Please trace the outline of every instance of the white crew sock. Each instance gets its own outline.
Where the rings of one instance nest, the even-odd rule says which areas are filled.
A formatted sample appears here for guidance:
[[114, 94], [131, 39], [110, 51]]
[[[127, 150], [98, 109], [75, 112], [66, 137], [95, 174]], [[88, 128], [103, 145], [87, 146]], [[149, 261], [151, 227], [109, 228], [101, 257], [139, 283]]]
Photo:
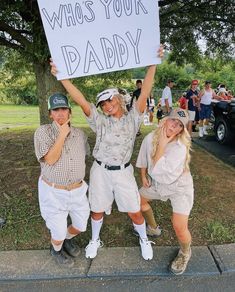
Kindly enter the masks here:
[[199, 137], [203, 137], [203, 133], [204, 135], [203, 131], [203, 127], [199, 127]]
[[99, 237], [100, 232], [103, 222], [103, 217], [99, 220], [93, 220], [95, 219], [91, 218], [92, 236], [92, 240], [94, 240], [94, 241], [100, 238]]
[[54, 250], [58, 252], [59, 251], [62, 249], [63, 241], [60, 245], [56, 245], [52, 242], [51, 241], [52, 247], [53, 245]]
[[144, 220], [144, 223], [139, 225], [138, 225], [133, 222], [132, 222], [135, 229], [138, 233], [140, 237], [140, 238], [145, 239], [147, 238], [146, 229], [146, 225]]
[[206, 125], [204, 125], [203, 128], [203, 132], [206, 136], [208, 134], [207, 131], [208, 126]]

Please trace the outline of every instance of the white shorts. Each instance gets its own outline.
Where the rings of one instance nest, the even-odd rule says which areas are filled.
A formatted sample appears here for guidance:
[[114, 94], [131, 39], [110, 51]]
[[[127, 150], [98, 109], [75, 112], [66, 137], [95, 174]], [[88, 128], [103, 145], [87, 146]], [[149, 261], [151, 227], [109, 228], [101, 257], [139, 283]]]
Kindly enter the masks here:
[[89, 216], [90, 212], [89, 203], [86, 194], [88, 186], [84, 180], [83, 183], [79, 188], [74, 189], [70, 191], [58, 189], [52, 187], [47, 184], [39, 177], [38, 187], [39, 193], [39, 202], [41, 214], [46, 223], [47, 228], [50, 230], [51, 236], [54, 240], [60, 241], [66, 239], [67, 227], [67, 218], [69, 214], [72, 222], [72, 226], [82, 232], [86, 231], [87, 223]]
[[196, 112], [194, 111], [192, 111], [188, 110], [189, 120], [190, 121], [194, 121], [195, 119]]
[[119, 212], [128, 212], [135, 213], [140, 211], [140, 197], [135, 179], [132, 165], [129, 165], [127, 168], [119, 170], [108, 170], [101, 166], [94, 160], [90, 173], [89, 194], [89, 200], [91, 208], [91, 211], [98, 213], [101, 212], [106, 212], [106, 214], [110, 214], [113, 202], [115, 199]]
[[182, 180], [178, 183], [171, 187], [172, 186], [163, 186], [162, 184], [157, 186], [158, 185], [153, 184], [148, 188], [142, 187], [139, 191], [141, 196], [144, 198], [151, 200], [158, 200], [167, 201], [168, 199], [171, 201], [171, 205], [174, 213], [185, 215], [189, 215], [193, 206], [194, 196], [194, 192], [193, 183], [191, 175], [187, 175], [184, 180]]

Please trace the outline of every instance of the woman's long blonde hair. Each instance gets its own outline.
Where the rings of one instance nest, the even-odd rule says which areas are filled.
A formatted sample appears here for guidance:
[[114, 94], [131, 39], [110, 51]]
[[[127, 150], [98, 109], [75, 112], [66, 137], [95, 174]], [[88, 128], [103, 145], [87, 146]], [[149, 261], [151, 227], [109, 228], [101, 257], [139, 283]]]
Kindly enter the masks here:
[[[184, 128], [181, 133], [180, 133], [177, 135], [177, 139], [183, 144], [186, 146], [186, 156], [184, 168], [185, 170], [189, 170], [189, 166], [191, 158], [190, 152], [191, 150], [191, 141], [190, 136], [185, 126]], [[153, 133], [152, 148], [151, 158], [154, 160], [155, 155], [157, 150], [160, 134], [161, 129], [162, 127], [165, 123], [168, 118], [167, 116], [166, 118], [162, 119], [162, 120], [159, 125], [154, 131]]]
[[127, 114], [128, 113], [125, 102], [124, 97], [122, 94], [117, 94], [119, 95], [115, 95], [118, 99], [121, 107], [123, 111], [124, 114]]

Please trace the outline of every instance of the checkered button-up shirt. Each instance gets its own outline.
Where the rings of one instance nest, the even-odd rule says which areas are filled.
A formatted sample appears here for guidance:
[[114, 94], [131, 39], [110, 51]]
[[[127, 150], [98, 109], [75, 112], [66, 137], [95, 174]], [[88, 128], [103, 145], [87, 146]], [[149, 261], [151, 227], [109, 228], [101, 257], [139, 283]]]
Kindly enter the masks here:
[[60, 185], [67, 185], [75, 183], [80, 181], [84, 178], [85, 174], [85, 158], [86, 154], [89, 154], [90, 149], [87, 141], [87, 137], [81, 129], [72, 127], [70, 133], [66, 138], [62, 150], [61, 157], [52, 165], [47, 164], [44, 157], [55, 143], [56, 140], [59, 134], [58, 126], [54, 123], [41, 126], [37, 129], [34, 135], [34, 139], [35, 153], [41, 167], [41, 175], [48, 181]]
[[97, 109], [94, 105], [91, 105], [91, 113], [87, 120], [91, 128], [96, 134], [96, 142], [95, 146], [93, 150], [93, 154], [94, 158], [106, 164], [116, 166], [124, 164], [130, 161], [133, 150], [136, 134], [138, 130], [143, 119], [143, 114], [140, 113], [135, 106], [127, 113], [123, 115], [120, 119], [115, 118], [111, 116], [107, 116], [102, 113], [99, 113]]

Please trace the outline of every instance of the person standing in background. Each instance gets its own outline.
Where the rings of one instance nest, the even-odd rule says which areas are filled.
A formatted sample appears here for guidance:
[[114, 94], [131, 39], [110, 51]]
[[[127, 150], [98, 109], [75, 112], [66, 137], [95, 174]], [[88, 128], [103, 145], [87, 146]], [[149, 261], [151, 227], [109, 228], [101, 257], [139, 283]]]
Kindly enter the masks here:
[[[131, 100], [130, 104], [130, 108], [134, 107], [133, 106], [134, 100], [137, 101], [141, 93], [142, 84], [142, 80], [138, 79], [137, 81], [136, 79], [136, 90], [133, 91]], [[136, 135], [138, 136], [141, 135], [140, 129], [139, 129]]]
[[213, 98], [216, 99], [218, 98], [216, 94], [212, 88], [211, 87], [211, 82], [207, 80], [205, 83], [204, 89], [202, 89], [199, 93], [200, 104], [199, 117], [199, 136], [201, 139], [204, 135], [208, 135], [207, 129], [208, 127], [209, 121], [211, 114], [211, 102]]
[[163, 117], [163, 112], [161, 107], [161, 103], [159, 102], [157, 106], [157, 111], [156, 115], [158, 124], [160, 123], [160, 121]]
[[191, 138], [192, 140], [192, 127], [195, 120], [196, 114], [196, 106], [200, 100], [198, 96], [197, 85], [198, 87], [198, 80], [192, 80], [190, 89], [188, 90], [186, 94], [187, 104], [187, 108], [189, 116], [189, 122], [187, 128]]
[[164, 114], [169, 114], [171, 112], [173, 103], [171, 88], [173, 88], [174, 84], [174, 81], [172, 79], [168, 79], [167, 82], [167, 84], [162, 93], [161, 102], [161, 106]]
[[178, 102], [179, 104], [179, 108], [183, 109], [187, 109], [187, 105], [186, 92], [183, 92], [182, 96], [180, 97]]
[[149, 98], [147, 100], [147, 105], [149, 116], [149, 122], [151, 126], [153, 123], [154, 111], [155, 105], [155, 101], [153, 95], [151, 94]]

